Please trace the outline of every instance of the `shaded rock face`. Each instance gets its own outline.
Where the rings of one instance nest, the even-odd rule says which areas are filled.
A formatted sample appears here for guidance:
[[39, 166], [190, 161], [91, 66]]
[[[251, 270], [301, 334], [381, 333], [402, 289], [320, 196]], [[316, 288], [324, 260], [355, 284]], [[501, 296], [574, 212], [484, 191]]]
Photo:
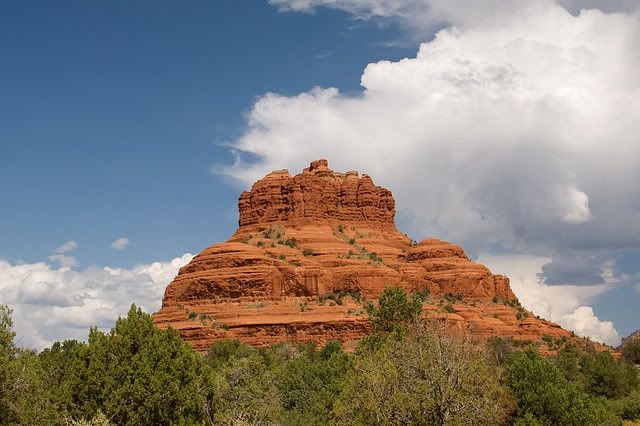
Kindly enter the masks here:
[[640, 329], [639, 329], [627, 336], [623, 338], [622, 337], [621, 343], [618, 348], [618, 349], [622, 349], [625, 345], [636, 339], [640, 339]]
[[540, 340], [542, 336], [568, 337], [569, 333], [555, 324], [537, 318], [520, 308], [505, 276], [492, 274], [485, 266], [472, 262], [460, 247], [438, 239], [428, 239], [415, 244], [394, 225], [395, 204], [391, 191], [375, 185], [370, 177], [353, 172], [337, 173], [330, 170], [325, 159], [314, 162], [300, 174], [292, 176], [286, 171], [274, 171], [254, 184], [250, 191], [242, 193], [239, 200], [239, 228], [228, 241], [207, 248], [181, 269], [178, 275], [165, 291], [161, 310], [153, 316], [160, 327], [172, 326], [198, 350], [205, 350], [218, 338], [237, 338], [252, 345], [264, 346], [285, 340], [321, 343], [338, 339], [350, 347], [367, 332], [369, 327], [363, 307], [366, 300], [374, 300], [387, 285], [401, 287], [410, 292], [428, 290], [430, 294], [424, 313], [469, 330], [482, 338], [494, 335], [524, 340]]

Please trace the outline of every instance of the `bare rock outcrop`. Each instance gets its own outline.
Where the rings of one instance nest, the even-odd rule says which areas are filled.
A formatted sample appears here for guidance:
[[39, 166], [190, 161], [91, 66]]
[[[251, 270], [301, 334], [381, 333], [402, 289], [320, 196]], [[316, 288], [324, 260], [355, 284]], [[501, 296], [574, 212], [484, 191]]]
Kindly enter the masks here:
[[161, 309], [153, 317], [160, 327], [172, 326], [198, 350], [204, 351], [218, 338], [238, 338], [252, 345], [263, 346], [284, 340], [315, 342], [320, 344], [329, 340], [340, 340], [350, 347], [367, 332], [369, 327], [363, 307], [364, 301], [375, 299], [387, 285], [401, 287], [410, 292], [428, 290], [430, 295], [424, 314], [441, 319], [485, 338], [493, 335], [535, 341], [547, 336], [571, 338], [570, 333], [557, 325], [535, 317], [520, 307], [506, 276], [492, 274], [488, 268], [469, 259], [459, 246], [437, 239], [429, 239], [416, 243], [398, 231], [394, 223], [395, 202], [390, 191], [375, 185], [370, 177], [357, 172], [337, 173], [330, 170], [326, 160], [317, 160], [300, 174], [291, 177], [288, 171], [275, 171], [256, 182], [249, 192], [243, 192], [239, 199], [239, 227], [229, 240], [205, 249], [183, 268], [166, 289]]

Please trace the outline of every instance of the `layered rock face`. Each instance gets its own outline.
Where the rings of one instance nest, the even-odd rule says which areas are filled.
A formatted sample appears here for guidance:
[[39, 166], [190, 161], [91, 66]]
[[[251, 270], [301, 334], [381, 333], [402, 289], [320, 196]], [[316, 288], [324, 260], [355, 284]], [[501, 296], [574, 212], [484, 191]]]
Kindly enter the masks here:
[[314, 162], [300, 174], [292, 176], [286, 171], [274, 171], [254, 184], [250, 191], [242, 193], [239, 200], [239, 228], [228, 241], [208, 247], [184, 267], [166, 289], [161, 310], [153, 316], [160, 327], [174, 327], [198, 350], [205, 351], [216, 339], [237, 338], [252, 345], [264, 346], [285, 340], [321, 343], [338, 339], [350, 347], [367, 332], [369, 327], [363, 307], [367, 300], [374, 300], [387, 285], [401, 287], [410, 292], [428, 290], [430, 295], [425, 306], [425, 315], [444, 320], [483, 338], [494, 335], [536, 341], [546, 335], [570, 338], [570, 333], [555, 324], [537, 318], [520, 308], [505, 276], [492, 274], [485, 266], [472, 262], [460, 247], [437, 239], [429, 239], [416, 243], [398, 231], [394, 223], [395, 204], [391, 191], [375, 185], [370, 177], [356, 172], [336, 173], [330, 170], [325, 159]]

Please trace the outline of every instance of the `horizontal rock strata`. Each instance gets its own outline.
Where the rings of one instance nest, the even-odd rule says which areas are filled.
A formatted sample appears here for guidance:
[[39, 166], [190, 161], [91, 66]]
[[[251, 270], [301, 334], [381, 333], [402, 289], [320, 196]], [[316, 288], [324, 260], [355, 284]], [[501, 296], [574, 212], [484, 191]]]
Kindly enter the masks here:
[[300, 174], [292, 176], [286, 171], [273, 172], [255, 183], [249, 192], [243, 192], [239, 199], [240, 226], [229, 240], [205, 249], [183, 268], [166, 289], [161, 310], [153, 316], [160, 327], [175, 327], [197, 350], [204, 351], [217, 339], [236, 338], [253, 345], [264, 346], [286, 340], [321, 344], [329, 340], [340, 340], [349, 347], [369, 331], [363, 307], [367, 300], [375, 300], [386, 286], [397, 286], [411, 292], [428, 290], [430, 295], [425, 307], [425, 315], [444, 320], [481, 337], [500, 336], [523, 340], [539, 341], [544, 336], [572, 338], [570, 333], [557, 325], [535, 317], [521, 308], [505, 276], [493, 274], [488, 268], [469, 259], [459, 246], [437, 239], [429, 239], [416, 243], [398, 231], [394, 223], [395, 202], [390, 191], [375, 185], [370, 177], [353, 172], [335, 173], [329, 169], [325, 159], [314, 162]]

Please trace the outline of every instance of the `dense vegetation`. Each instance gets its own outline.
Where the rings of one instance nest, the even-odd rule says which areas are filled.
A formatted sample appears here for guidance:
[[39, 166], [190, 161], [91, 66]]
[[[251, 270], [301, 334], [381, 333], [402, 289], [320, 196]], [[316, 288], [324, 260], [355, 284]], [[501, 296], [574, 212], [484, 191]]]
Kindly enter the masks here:
[[508, 339], [491, 339], [486, 346], [419, 318], [423, 299], [420, 294], [408, 295], [401, 289], [387, 288], [376, 304], [367, 308], [373, 331], [353, 353], [344, 352], [338, 342], [329, 342], [323, 347], [282, 343], [267, 349], [256, 349], [234, 340], [219, 341], [203, 356], [194, 352], [174, 330], [157, 330], [150, 316], [132, 305], [127, 317], [119, 319], [109, 334], [91, 328], [87, 342], [61, 341], [39, 353], [15, 348], [10, 308], [0, 304], [0, 424], [41, 425], [173, 424], [284, 425], [371, 425], [515, 424], [520, 425], [614, 425], [640, 417], [640, 381], [638, 361], [639, 341], [629, 342], [620, 360], [607, 353], [579, 349], [567, 342], [556, 342], [557, 356], [543, 358], [533, 346], [518, 347]]

